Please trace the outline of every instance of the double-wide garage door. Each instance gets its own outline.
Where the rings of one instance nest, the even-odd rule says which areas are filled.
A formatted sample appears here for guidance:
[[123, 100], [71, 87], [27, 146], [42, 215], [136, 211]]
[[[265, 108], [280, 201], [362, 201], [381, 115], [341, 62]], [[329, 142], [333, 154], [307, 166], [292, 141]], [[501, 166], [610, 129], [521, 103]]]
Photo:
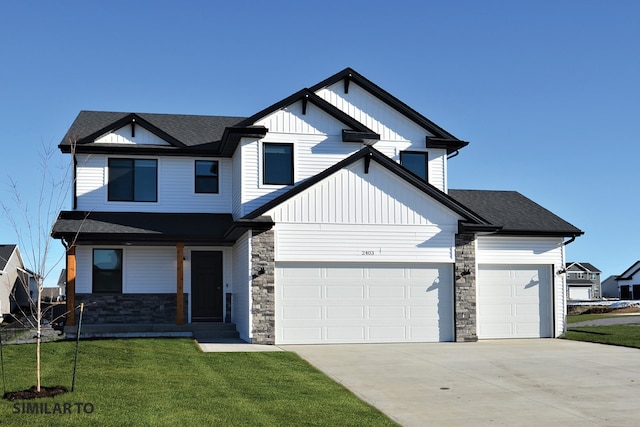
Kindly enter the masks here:
[[479, 339], [506, 338], [530, 338], [553, 337], [553, 310], [551, 265], [479, 265], [477, 277], [477, 333]]
[[452, 264], [357, 264], [335, 263], [276, 263], [276, 344], [318, 343], [399, 342], [425, 342], [452, 341], [454, 337]]

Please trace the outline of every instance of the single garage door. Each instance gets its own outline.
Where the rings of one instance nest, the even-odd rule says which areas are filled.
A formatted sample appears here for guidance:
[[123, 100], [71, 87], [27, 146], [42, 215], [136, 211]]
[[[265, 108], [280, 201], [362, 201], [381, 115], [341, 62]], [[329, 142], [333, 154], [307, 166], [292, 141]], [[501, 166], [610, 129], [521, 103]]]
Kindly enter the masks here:
[[454, 340], [452, 264], [402, 264], [276, 263], [276, 344], [328, 343], [345, 343], [426, 342], [449, 341]]
[[591, 298], [591, 288], [589, 287], [578, 287], [572, 286], [574, 287], [569, 287], [569, 299], [574, 300], [590, 300]]
[[552, 314], [553, 312], [551, 266], [547, 265], [480, 265], [478, 269], [477, 286], [477, 333], [479, 339], [510, 338], [526, 338], [551, 337], [553, 328]]

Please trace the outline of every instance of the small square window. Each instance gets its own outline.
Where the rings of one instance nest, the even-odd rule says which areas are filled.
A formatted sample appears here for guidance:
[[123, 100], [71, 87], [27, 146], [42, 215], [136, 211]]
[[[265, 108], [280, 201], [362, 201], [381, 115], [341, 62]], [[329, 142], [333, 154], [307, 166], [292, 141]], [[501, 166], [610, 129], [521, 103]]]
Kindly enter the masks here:
[[263, 183], [275, 185], [293, 185], [293, 144], [285, 144], [265, 143], [263, 146]]
[[400, 164], [425, 181], [427, 181], [428, 163], [428, 152], [412, 152], [406, 151], [400, 153]]
[[207, 161], [195, 160], [195, 193], [219, 193], [219, 166], [218, 161]]

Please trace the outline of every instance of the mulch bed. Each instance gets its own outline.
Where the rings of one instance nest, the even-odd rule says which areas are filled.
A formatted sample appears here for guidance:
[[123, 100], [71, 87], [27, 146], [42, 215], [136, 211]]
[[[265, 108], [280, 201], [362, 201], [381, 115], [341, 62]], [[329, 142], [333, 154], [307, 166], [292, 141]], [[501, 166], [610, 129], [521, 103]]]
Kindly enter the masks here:
[[32, 399], [46, 397], [51, 397], [57, 395], [62, 394], [67, 392], [67, 388], [62, 386], [46, 387], [42, 386], [40, 387], [41, 391], [39, 392], [36, 391], [37, 386], [34, 386], [29, 389], [20, 391], [7, 392], [3, 395], [3, 399], [10, 400]]

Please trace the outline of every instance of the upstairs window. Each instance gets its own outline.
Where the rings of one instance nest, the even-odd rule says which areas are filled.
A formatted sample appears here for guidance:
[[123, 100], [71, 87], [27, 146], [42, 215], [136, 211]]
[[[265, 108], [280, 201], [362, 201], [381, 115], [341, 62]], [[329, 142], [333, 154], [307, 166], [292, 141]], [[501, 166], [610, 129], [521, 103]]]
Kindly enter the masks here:
[[219, 193], [219, 166], [218, 161], [207, 161], [195, 160], [195, 193]]
[[93, 249], [93, 293], [122, 293], [122, 249]]
[[293, 165], [293, 144], [267, 143], [263, 144], [263, 183], [273, 185], [292, 185], [294, 172]]
[[428, 152], [416, 152], [406, 151], [400, 153], [400, 164], [425, 181], [427, 181], [427, 176]]
[[109, 175], [108, 180], [108, 201], [157, 202], [157, 160], [153, 159], [132, 159], [112, 158], [108, 160]]

